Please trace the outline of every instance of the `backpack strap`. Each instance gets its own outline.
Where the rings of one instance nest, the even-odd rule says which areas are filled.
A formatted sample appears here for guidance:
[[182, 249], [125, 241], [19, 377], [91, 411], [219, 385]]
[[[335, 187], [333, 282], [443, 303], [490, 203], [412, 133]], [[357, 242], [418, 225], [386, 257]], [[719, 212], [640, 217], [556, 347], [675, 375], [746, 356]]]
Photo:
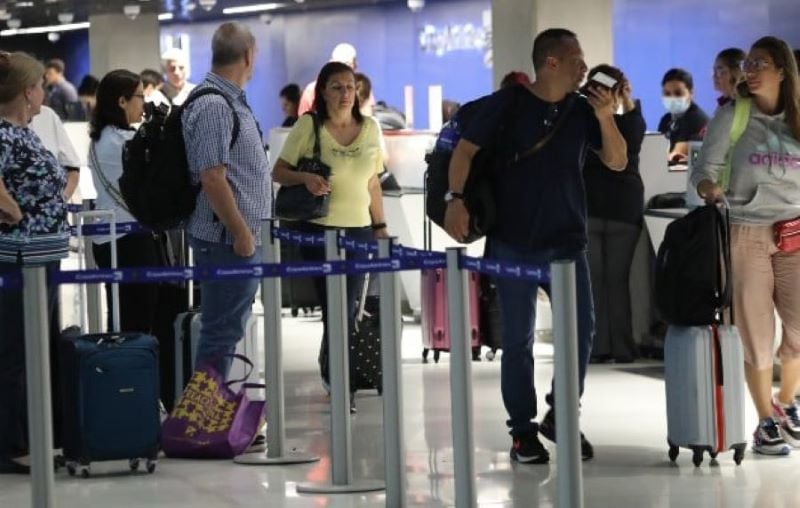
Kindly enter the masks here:
[[509, 164], [514, 164], [533, 155], [545, 147], [550, 142], [561, 127], [565, 122], [568, 117], [575, 100], [574, 94], [570, 94], [566, 99], [566, 103], [556, 122], [546, 135], [539, 140], [531, 147], [520, 153], [516, 153]]
[[208, 86], [192, 92], [186, 100], [180, 107], [182, 112], [190, 104], [199, 98], [208, 95], [215, 95], [223, 97], [223, 98], [231, 109], [233, 117], [233, 129], [232, 136], [229, 148], [233, 148], [233, 146], [237, 140], [239, 135], [240, 129], [239, 119], [232, 102], [223, 92], [213, 87]]
[[729, 136], [730, 143], [725, 158], [725, 166], [718, 179], [718, 184], [723, 192], [727, 192], [729, 187], [732, 168], [732, 153], [734, 148], [746, 129], [749, 122], [752, 100], [748, 98], [740, 98], [735, 101], [735, 109], [734, 116]]
[[90, 143], [90, 156], [94, 171], [108, 194], [117, 206], [129, 213], [130, 211], [119, 189], [118, 190], [106, 176], [98, 160], [95, 147], [95, 142]]

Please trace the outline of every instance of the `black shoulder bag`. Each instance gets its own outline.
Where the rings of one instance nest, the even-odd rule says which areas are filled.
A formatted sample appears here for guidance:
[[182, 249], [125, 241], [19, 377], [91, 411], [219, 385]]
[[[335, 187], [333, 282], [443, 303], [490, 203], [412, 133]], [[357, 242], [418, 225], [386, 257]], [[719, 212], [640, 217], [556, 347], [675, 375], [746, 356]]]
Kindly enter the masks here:
[[[552, 128], [539, 140], [531, 147], [524, 151], [515, 153], [510, 159], [500, 160], [498, 153], [497, 142], [492, 146], [483, 147], [476, 153], [472, 160], [469, 173], [463, 191], [464, 203], [470, 215], [469, 233], [462, 243], [469, 243], [483, 237], [494, 227], [496, 220], [496, 210], [495, 199], [491, 181], [494, 172], [504, 170], [516, 163], [534, 155], [545, 147], [553, 138], [568, 117], [575, 99], [571, 95], [567, 100], [564, 108]], [[498, 139], [506, 130], [517, 108], [510, 108], [509, 114], [505, 116], [504, 123], [498, 131]]]
[[[302, 184], [288, 186], [281, 186], [277, 193], [275, 201], [275, 218], [292, 221], [306, 221], [321, 218], [328, 215], [330, 195], [315, 196]], [[309, 113], [312, 117], [314, 129], [314, 143], [313, 154], [311, 158], [305, 157], [300, 159], [297, 164], [296, 171], [315, 174], [328, 179], [331, 174], [331, 168], [321, 161], [320, 134], [320, 124], [316, 115]]]

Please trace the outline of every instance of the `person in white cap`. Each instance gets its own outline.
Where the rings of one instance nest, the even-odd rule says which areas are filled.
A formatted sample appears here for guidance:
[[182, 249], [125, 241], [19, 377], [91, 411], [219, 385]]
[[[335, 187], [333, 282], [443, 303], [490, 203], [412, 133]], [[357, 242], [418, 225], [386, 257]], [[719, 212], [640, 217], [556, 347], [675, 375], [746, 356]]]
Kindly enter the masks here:
[[[356, 59], [357, 55], [356, 49], [350, 43], [338, 43], [332, 51], [330, 61], [333, 62], [340, 62], [346, 64], [355, 71], [357, 67]], [[298, 117], [307, 112], [312, 110], [315, 97], [314, 89], [317, 81], [313, 81], [305, 87], [298, 106]]]
[[189, 74], [189, 70], [187, 58], [184, 52], [178, 48], [171, 48], [162, 54], [162, 64], [166, 79], [161, 91], [171, 102], [174, 106], [183, 104], [191, 91], [197, 86], [187, 81]]

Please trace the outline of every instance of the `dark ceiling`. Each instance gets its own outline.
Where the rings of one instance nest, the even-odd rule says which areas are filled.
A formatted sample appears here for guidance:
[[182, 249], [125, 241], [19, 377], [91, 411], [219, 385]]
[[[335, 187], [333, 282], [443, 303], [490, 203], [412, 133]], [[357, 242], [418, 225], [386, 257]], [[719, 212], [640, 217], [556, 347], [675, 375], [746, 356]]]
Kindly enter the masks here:
[[[269, 3], [283, 4], [280, 8], [270, 11], [275, 13], [299, 12], [313, 10], [331, 9], [341, 7], [374, 5], [405, 4], [406, 0], [305, 0], [301, 1], [293, 0], [216, 0], [216, 5], [208, 12], [200, 6], [200, 0], [26, 0], [22, 1], [10, 0], [0, 0], [0, 14], [4, 8], [13, 18], [21, 19], [22, 28], [58, 24], [58, 13], [70, 12], [74, 14], [74, 22], [87, 21], [89, 14], [104, 13], [122, 13], [124, 5], [139, 4], [142, 13], [172, 13], [174, 17], [173, 22], [216, 20], [222, 17], [222, 9], [228, 7]], [[0, 21], [0, 28], [5, 29], [6, 21]], [[0, 15], [0, 20], [6, 18]]]

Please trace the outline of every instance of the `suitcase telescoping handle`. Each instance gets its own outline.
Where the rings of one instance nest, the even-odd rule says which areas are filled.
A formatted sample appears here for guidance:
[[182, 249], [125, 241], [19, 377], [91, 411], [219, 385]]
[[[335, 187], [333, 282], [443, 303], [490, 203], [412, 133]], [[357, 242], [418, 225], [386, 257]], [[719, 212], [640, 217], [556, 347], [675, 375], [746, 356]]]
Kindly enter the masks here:
[[[114, 210], [95, 210], [91, 211], [82, 211], [75, 214], [78, 243], [79, 270], [84, 270], [85, 266], [85, 248], [86, 238], [83, 234], [83, 225], [87, 223], [87, 219], [97, 223], [97, 219], [108, 218], [110, 229], [109, 233], [111, 244], [111, 268], [115, 270], [118, 266], [117, 243], [116, 233], [117, 231], [115, 214]], [[120, 322], [119, 305], [119, 283], [111, 283], [112, 299], [112, 307], [110, 310], [112, 314], [112, 333], [119, 333], [121, 328]], [[80, 285], [79, 290], [80, 314], [81, 327], [84, 331], [88, 330], [86, 319], [86, 304], [85, 285]]]
[[730, 212], [730, 204], [726, 196], [723, 195], [720, 203], [722, 219], [719, 224], [718, 231], [718, 239], [720, 243], [722, 259], [719, 268], [719, 275], [722, 289], [721, 296], [721, 308], [719, 309], [720, 321], [724, 322], [724, 312], [727, 308], [731, 325], [734, 321], [733, 287], [732, 272], [731, 237]]

